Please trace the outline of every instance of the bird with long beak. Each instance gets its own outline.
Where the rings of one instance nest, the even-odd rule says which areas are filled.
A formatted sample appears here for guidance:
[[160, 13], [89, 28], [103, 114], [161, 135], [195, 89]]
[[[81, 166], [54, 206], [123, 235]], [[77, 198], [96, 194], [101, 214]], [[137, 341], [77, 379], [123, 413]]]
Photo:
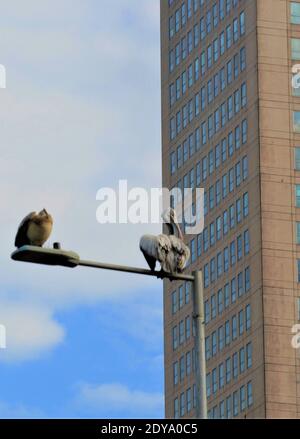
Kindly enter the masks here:
[[157, 236], [147, 235], [142, 236], [140, 243], [140, 248], [151, 270], [154, 272], [157, 260], [160, 263], [162, 271], [174, 273], [182, 273], [190, 257], [190, 251], [188, 246], [184, 242], [182, 233], [178, 223], [174, 209], [168, 209], [163, 213], [162, 217], [168, 229], [169, 235], [165, 234], [161, 234]]
[[51, 215], [44, 209], [38, 213], [36, 212], [32, 212], [25, 217], [20, 224], [16, 235], [15, 242], [15, 246], [19, 248], [25, 245], [29, 245], [42, 247], [43, 245], [48, 239], [51, 233], [53, 225], [53, 220]]

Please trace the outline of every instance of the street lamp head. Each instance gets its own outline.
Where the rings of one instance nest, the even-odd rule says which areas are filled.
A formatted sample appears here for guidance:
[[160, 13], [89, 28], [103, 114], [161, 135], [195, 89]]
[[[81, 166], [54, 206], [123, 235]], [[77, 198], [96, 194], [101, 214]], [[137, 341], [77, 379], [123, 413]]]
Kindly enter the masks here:
[[11, 258], [16, 261], [27, 262], [45, 265], [56, 266], [60, 266], [72, 268], [76, 267], [80, 261], [80, 257], [77, 253], [70, 251], [61, 250], [57, 242], [53, 249], [48, 249], [40, 247], [27, 245], [21, 247], [12, 253]]

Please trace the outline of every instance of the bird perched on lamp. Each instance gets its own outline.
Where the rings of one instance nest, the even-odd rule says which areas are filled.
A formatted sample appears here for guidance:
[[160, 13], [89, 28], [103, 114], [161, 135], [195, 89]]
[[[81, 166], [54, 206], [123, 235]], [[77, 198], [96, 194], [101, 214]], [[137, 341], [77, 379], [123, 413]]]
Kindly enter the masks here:
[[184, 242], [183, 236], [174, 209], [169, 208], [163, 213], [162, 217], [168, 229], [169, 235], [165, 234], [161, 234], [157, 236], [147, 235], [142, 236], [140, 243], [140, 248], [151, 270], [154, 271], [157, 261], [160, 263], [162, 271], [174, 273], [182, 273], [190, 257], [190, 251], [188, 246]]
[[17, 233], [15, 240], [15, 246], [19, 248], [25, 245], [29, 245], [42, 247], [44, 243], [48, 240], [52, 230], [53, 222], [52, 216], [44, 209], [38, 213], [36, 212], [32, 212], [25, 217], [20, 224]]

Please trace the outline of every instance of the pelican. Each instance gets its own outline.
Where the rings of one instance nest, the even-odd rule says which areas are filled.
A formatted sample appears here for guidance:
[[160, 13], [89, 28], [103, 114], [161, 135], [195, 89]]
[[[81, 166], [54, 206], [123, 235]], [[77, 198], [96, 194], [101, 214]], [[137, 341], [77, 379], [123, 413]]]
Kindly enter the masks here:
[[32, 212], [25, 217], [20, 224], [16, 235], [15, 242], [15, 246], [19, 248], [25, 245], [29, 245], [38, 246], [42, 247], [44, 243], [48, 240], [52, 230], [53, 222], [52, 216], [44, 209], [38, 213]]
[[157, 236], [147, 235], [142, 236], [140, 243], [140, 248], [151, 270], [154, 272], [157, 260], [160, 263], [162, 271], [174, 273], [182, 273], [190, 256], [189, 246], [185, 245], [180, 227], [177, 221], [176, 214], [173, 209], [167, 209], [162, 216], [167, 226], [170, 235], [162, 234]]

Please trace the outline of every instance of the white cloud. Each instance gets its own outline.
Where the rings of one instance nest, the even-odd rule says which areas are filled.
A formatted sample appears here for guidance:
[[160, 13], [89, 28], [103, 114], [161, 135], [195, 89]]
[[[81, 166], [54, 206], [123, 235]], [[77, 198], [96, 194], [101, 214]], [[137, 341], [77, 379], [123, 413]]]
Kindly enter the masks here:
[[[159, 228], [150, 226], [101, 226], [96, 223], [96, 192], [102, 186], [115, 185], [120, 178], [129, 178], [132, 185], [145, 186], [159, 186], [161, 173], [160, 156], [159, 25], [159, 1], [126, 0], [97, 2], [31, 0], [21, 5], [19, 1], [13, 0], [2, 6], [0, 20], [2, 35], [0, 42], [1, 63], [5, 64], [7, 71], [7, 90], [1, 90], [0, 109], [1, 137], [0, 163], [1, 203], [0, 207], [1, 229], [1, 298], [5, 298], [6, 304], [0, 314], [0, 323], [8, 322], [11, 329], [14, 358], [30, 358], [62, 341], [62, 330], [55, 320], [55, 311], [81, 303], [89, 303], [111, 295], [133, 294], [137, 289], [151, 287], [155, 281], [141, 277], [121, 275], [79, 268], [72, 270], [25, 265], [9, 261], [18, 222], [30, 211], [45, 207], [54, 215], [55, 221], [52, 241], [61, 241], [64, 247], [77, 251], [85, 258], [146, 266], [138, 248], [139, 237], [146, 232], [158, 232]], [[14, 311], [27, 326], [23, 340], [17, 330], [19, 323], [12, 318]], [[43, 319], [49, 332], [40, 327]]]
[[19, 404], [10, 404], [6, 402], [0, 400], [0, 419], [34, 419], [45, 418], [45, 415], [40, 409], [36, 408], [29, 407], [21, 403]]
[[104, 384], [96, 385], [85, 383], [79, 384], [79, 393], [76, 402], [81, 406], [93, 411], [96, 410], [103, 416], [109, 412], [113, 418], [115, 412], [124, 410], [129, 415], [136, 417], [141, 415], [146, 417], [157, 416], [161, 413], [163, 413], [164, 402], [164, 398], [162, 394], [158, 393], [145, 392], [140, 390], [130, 389], [128, 387], [118, 383]]
[[58, 323], [54, 321], [49, 309], [22, 303], [6, 303], [0, 302], [0, 323], [5, 326], [6, 332], [6, 349], [0, 349], [0, 361], [9, 362], [22, 360], [35, 359], [44, 352], [52, 348], [63, 341], [64, 337], [64, 330]]

